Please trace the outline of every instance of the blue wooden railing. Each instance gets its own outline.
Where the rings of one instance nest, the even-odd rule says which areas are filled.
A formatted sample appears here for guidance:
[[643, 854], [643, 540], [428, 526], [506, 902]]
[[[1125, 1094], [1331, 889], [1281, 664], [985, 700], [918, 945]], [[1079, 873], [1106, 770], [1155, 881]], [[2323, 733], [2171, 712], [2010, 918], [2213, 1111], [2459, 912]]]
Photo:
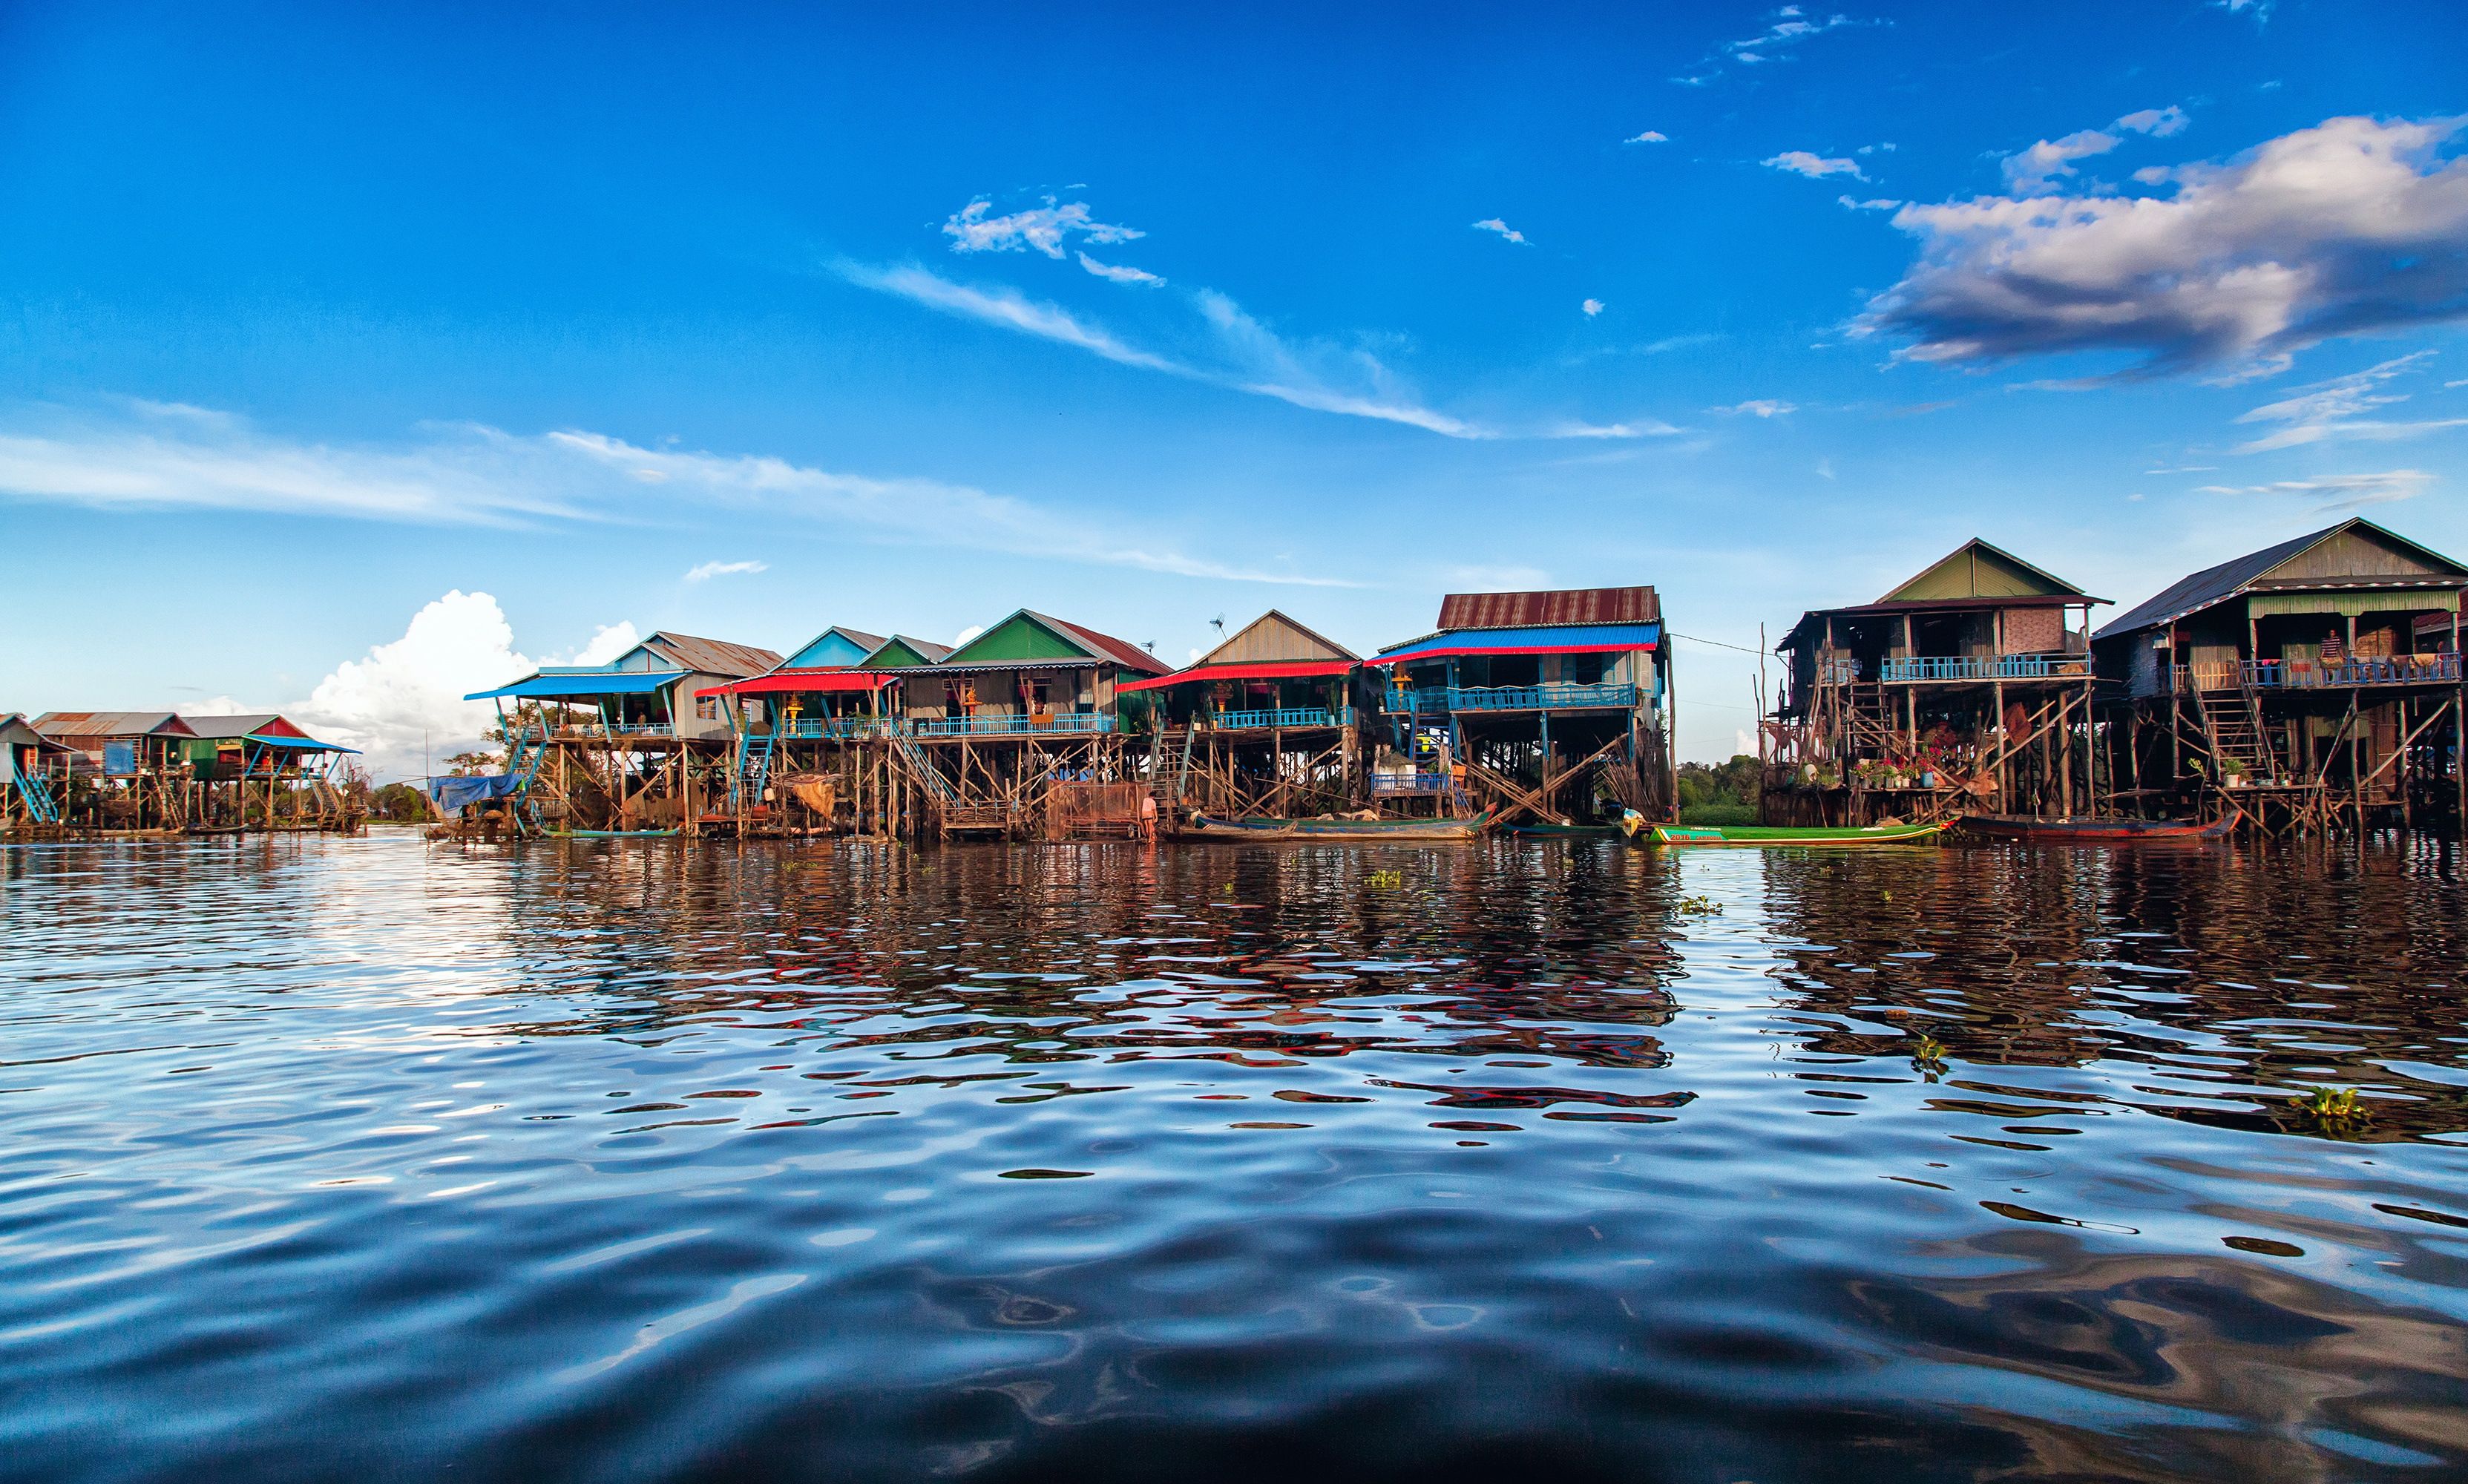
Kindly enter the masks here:
[[1558, 683], [1520, 687], [1458, 687], [1412, 692], [1414, 711], [1420, 714], [1443, 714], [1455, 711], [1515, 711], [1592, 708], [1634, 708], [1638, 702], [1638, 687], [1633, 684], [1608, 683]]
[[2034, 679], [2084, 674], [2089, 660], [2083, 655], [2047, 654], [2014, 654], [1969, 656], [1926, 656], [1885, 658], [1880, 665], [1879, 680], [1885, 682], [1965, 680]]
[[1429, 794], [1447, 791], [1452, 785], [1451, 775], [1442, 771], [1418, 771], [1414, 772], [1377, 770], [1371, 775], [1374, 795]]
[[1301, 707], [1291, 708], [1222, 711], [1211, 714], [1209, 720], [1218, 729], [1247, 729], [1341, 727], [1353, 725], [1354, 708]]
[[2331, 689], [2356, 686], [2457, 683], [2462, 678], [2461, 656], [2455, 651], [2371, 658], [2356, 658], [2327, 663], [2317, 661], [2220, 661], [2170, 666], [2170, 684], [2178, 691], [2228, 689], [2242, 685], [2262, 689]]
[[1118, 729], [1115, 716], [1101, 712], [1074, 713], [1057, 712], [1041, 716], [1011, 713], [983, 714], [970, 717], [914, 720], [906, 726], [911, 735], [922, 737], [1063, 735], [1082, 735], [1110, 732]]

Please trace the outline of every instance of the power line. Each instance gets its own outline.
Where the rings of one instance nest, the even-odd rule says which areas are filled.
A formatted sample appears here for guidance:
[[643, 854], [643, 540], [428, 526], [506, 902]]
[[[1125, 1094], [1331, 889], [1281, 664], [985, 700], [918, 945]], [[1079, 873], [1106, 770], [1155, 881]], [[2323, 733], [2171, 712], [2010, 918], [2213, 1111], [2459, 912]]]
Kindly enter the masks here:
[[1671, 630], [1671, 637], [1750, 654], [1762, 655], [1764, 651], [1757, 649], [1680, 634]]

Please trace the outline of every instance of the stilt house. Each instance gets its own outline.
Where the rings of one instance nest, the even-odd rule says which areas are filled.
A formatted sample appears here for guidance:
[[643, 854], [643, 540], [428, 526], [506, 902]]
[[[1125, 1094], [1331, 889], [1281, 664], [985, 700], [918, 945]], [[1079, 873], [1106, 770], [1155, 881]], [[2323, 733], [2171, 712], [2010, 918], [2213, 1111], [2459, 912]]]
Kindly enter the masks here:
[[1152, 776], [1162, 803], [1216, 816], [1316, 814], [1354, 808], [1360, 772], [1357, 691], [1363, 670], [1360, 655], [1278, 611], [1269, 610], [1181, 671], [1119, 684], [1118, 693], [1144, 700]]

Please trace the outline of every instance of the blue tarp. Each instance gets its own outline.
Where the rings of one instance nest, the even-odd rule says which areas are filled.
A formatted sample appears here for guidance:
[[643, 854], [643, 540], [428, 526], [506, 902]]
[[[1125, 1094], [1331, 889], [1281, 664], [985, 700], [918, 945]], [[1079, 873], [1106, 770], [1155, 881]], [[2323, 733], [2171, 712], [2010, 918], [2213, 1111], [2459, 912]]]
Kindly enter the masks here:
[[246, 735], [245, 741], [275, 749], [304, 752], [327, 752], [358, 754], [359, 750], [339, 745], [294, 737], [253, 734]]
[[1448, 630], [1383, 651], [1374, 656], [1372, 663], [1383, 664], [1428, 655], [1432, 658], [1479, 653], [1540, 653], [1584, 651], [1609, 652], [1657, 648], [1661, 631], [1658, 624], [1625, 624], [1545, 626], [1504, 628]]
[[518, 791], [521, 780], [514, 775], [501, 774], [455, 777], [437, 777], [426, 780], [429, 793], [443, 810], [454, 814], [469, 804], [491, 801], [511, 796]]
[[562, 699], [642, 694], [657, 691], [684, 677], [685, 672], [610, 672], [592, 674], [540, 674], [499, 689], [468, 695], [466, 700], [504, 698]]

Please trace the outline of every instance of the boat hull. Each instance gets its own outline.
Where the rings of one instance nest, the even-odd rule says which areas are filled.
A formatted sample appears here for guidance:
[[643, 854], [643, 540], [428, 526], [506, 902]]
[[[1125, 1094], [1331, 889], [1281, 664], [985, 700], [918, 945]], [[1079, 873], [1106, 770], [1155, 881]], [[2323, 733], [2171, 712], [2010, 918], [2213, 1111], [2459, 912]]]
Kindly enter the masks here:
[[1293, 840], [1368, 843], [1403, 842], [1423, 843], [1472, 841], [1479, 834], [1481, 819], [1433, 820], [1410, 819], [1399, 820], [1298, 819], [1253, 816], [1229, 817], [1199, 815], [1177, 833], [1185, 838], [1258, 841]]
[[2176, 820], [2053, 820], [2018, 816], [1981, 815], [1963, 818], [1960, 826], [1965, 833], [1994, 839], [2045, 843], [2103, 845], [2212, 840], [2227, 836], [2234, 821], [2226, 817], [2209, 823]]
[[1931, 842], [1948, 827], [1940, 824], [1861, 827], [1694, 827], [1680, 825], [1652, 826], [1652, 836], [1657, 843], [1674, 846], [1781, 847], [1847, 847]]

